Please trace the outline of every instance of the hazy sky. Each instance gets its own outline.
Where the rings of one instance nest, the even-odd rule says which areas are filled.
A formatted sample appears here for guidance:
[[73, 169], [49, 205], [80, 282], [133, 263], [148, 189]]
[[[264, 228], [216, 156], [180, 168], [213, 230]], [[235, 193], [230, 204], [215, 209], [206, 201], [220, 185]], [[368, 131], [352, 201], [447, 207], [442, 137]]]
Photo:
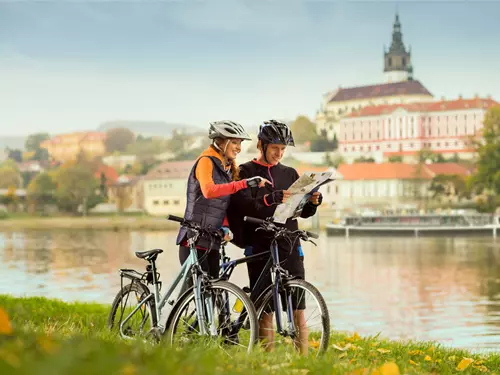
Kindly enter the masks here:
[[96, 128], [102, 122], [113, 120], [153, 120], [181, 122], [204, 127], [209, 120], [228, 118], [250, 124], [272, 117], [293, 119], [298, 114], [314, 115], [321, 101], [322, 94], [341, 85], [345, 87], [383, 82], [383, 45], [389, 46], [396, 7], [399, 11], [405, 45], [411, 44], [415, 76], [437, 97], [472, 96], [476, 93], [500, 100], [500, 1], [403, 1], [398, 3], [383, 1], [276, 0], [243, 2], [214, 0], [179, 1], [96, 1], [84, 2], [76, 0], [36, 2], [0, 0], [0, 135], [25, 135], [41, 130], [53, 133]]

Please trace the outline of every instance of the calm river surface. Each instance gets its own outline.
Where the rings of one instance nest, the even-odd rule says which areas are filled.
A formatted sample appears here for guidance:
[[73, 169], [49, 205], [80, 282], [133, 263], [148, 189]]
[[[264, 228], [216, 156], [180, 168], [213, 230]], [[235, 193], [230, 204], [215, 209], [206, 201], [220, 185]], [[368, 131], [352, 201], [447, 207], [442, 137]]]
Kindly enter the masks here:
[[[308, 243], [304, 244], [306, 267], [306, 278], [319, 288], [328, 303], [333, 328], [365, 335], [374, 335], [380, 332], [382, 336], [394, 339], [435, 340], [447, 346], [467, 348], [480, 351], [500, 347], [500, 241], [489, 237], [447, 238], [346, 238], [327, 237], [323, 234], [316, 247]], [[43, 296], [70, 301], [95, 301], [110, 304], [121, 285], [117, 270], [121, 267], [135, 267], [140, 270], [144, 268], [145, 262], [136, 258], [133, 251], [160, 247], [166, 251], [159, 256], [159, 268], [165, 288], [179, 268], [178, 251], [174, 245], [177, 232], [120, 232], [101, 230], [54, 230], [46, 231], [25, 230], [0, 233], [0, 293], [21, 296]], [[247, 285], [246, 265], [236, 267], [233, 279], [240, 286]], [[228, 253], [234, 258], [242, 256], [242, 250], [229, 246]]]

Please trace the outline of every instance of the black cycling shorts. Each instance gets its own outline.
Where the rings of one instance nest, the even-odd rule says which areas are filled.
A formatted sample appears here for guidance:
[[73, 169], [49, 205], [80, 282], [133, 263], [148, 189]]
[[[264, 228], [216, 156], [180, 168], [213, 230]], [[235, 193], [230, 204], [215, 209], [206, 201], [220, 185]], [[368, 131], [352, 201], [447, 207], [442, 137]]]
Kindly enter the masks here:
[[[260, 259], [247, 263], [248, 272], [250, 284], [250, 289], [252, 289], [252, 299], [257, 298], [272, 282], [270, 273], [270, 269], [265, 267], [269, 259], [270, 258], [267, 257]], [[289, 250], [285, 251], [279, 251], [280, 263], [283, 268], [288, 271], [291, 276], [294, 276], [305, 280], [304, 258], [299, 253], [297, 249], [296, 249], [289, 253]], [[292, 305], [294, 310], [305, 310], [305, 300], [295, 293], [292, 296]], [[269, 250], [267, 250], [252, 248], [252, 254], [258, 254]], [[282, 294], [283, 309], [286, 310], [286, 305], [284, 305], [284, 297]], [[264, 270], [264, 275], [260, 275]], [[271, 305], [270, 309], [274, 311]]]

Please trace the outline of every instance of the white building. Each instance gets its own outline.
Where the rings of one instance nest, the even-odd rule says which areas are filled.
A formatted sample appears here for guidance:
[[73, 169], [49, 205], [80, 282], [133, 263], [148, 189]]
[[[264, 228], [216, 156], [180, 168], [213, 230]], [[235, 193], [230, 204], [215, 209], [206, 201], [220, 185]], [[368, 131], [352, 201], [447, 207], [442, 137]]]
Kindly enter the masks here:
[[194, 160], [186, 161], [166, 162], [162, 163], [150, 171], [143, 179], [144, 208], [149, 214], [158, 216], [171, 214], [176, 215], [183, 215], [186, 207], [186, 199], [188, 176], [195, 162]]
[[377, 160], [386, 159], [392, 156], [413, 157], [421, 150], [425, 148], [448, 157], [458, 154], [463, 157], [469, 157], [473, 155], [472, 138], [480, 135], [483, 127], [483, 121], [486, 111], [491, 107], [499, 104], [490, 98], [484, 99], [476, 97], [472, 99], [461, 99], [435, 102], [385, 105], [365, 107], [348, 115], [341, 120], [338, 136], [339, 150], [346, 161], [361, 157], [373, 157]]
[[136, 155], [108, 155], [110, 156], [103, 157], [102, 160], [105, 164], [114, 168], [118, 170], [120, 170], [124, 168], [128, 165], [132, 166], [136, 161], [137, 159]]
[[467, 176], [470, 172], [464, 167], [455, 163], [440, 163], [420, 166], [416, 164], [394, 163], [356, 163], [352, 164], [340, 164], [337, 171], [342, 177], [337, 183], [336, 197], [330, 197], [335, 200], [337, 209], [347, 210], [359, 208], [390, 209], [396, 209], [408, 204], [416, 205], [423, 199], [430, 198], [432, 194], [429, 190], [431, 181], [436, 175], [443, 174]]

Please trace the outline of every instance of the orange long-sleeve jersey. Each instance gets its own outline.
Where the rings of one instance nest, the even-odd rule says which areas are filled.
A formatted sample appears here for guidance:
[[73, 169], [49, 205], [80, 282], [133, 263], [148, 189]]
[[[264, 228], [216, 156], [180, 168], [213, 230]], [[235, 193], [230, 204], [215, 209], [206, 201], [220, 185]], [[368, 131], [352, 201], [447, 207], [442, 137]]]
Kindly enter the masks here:
[[[235, 181], [223, 184], [215, 184], [212, 177], [213, 173], [213, 164], [211, 160], [205, 156], [210, 156], [218, 158], [224, 164], [224, 160], [211, 146], [200, 155], [200, 159], [196, 167], [195, 175], [200, 184], [200, 187], [203, 195], [206, 199], [210, 199], [233, 194], [247, 187], [247, 183], [246, 180]], [[224, 227], [228, 225], [227, 215], [223, 223]]]

